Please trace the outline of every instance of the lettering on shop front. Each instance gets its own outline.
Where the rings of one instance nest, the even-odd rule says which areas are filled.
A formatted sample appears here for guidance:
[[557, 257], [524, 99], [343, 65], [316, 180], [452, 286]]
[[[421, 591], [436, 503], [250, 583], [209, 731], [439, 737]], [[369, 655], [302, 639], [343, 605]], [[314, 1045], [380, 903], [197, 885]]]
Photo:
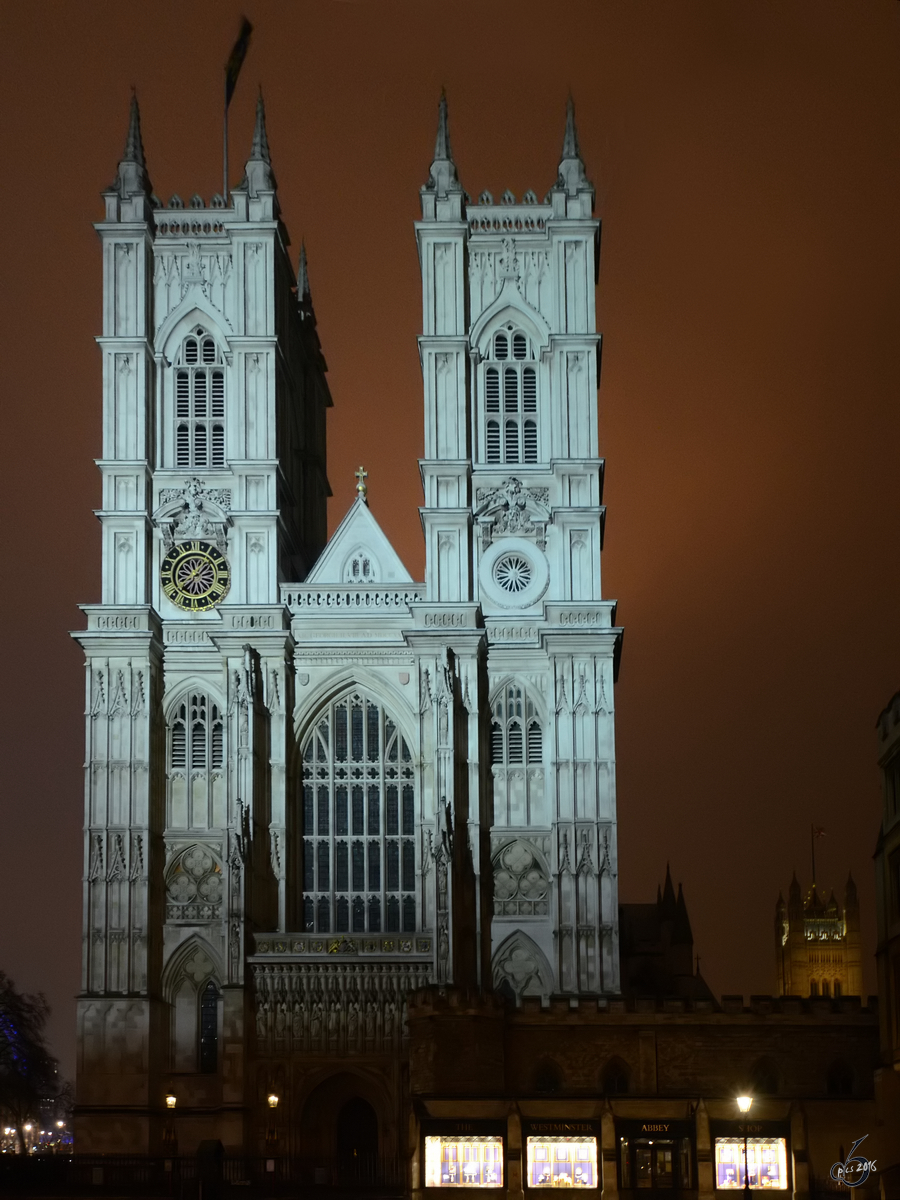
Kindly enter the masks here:
[[641, 1125], [641, 1132], [665, 1133], [669, 1131], [670, 1127], [669, 1123], [658, 1123], [652, 1124], [646, 1123]]

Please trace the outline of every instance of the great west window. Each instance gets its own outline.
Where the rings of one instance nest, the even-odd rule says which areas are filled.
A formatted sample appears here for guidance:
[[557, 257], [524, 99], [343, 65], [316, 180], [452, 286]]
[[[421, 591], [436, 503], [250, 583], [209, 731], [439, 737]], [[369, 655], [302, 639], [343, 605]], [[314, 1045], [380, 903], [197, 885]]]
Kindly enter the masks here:
[[413, 932], [416, 928], [415, 877], [415, 798], [413, 762], [409, 747], [387, 712], [370, 700], [356, 693], [332, 704], [319, 719], [303, 747], [303, 926], [308, 932]]

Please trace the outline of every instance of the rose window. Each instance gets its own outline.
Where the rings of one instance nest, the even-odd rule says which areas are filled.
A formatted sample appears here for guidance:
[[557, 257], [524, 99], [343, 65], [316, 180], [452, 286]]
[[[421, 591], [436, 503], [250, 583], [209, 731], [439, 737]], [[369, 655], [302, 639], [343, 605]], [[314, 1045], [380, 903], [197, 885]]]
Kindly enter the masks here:
[[516, 595], [523, 592], [530, 584], [534, 576], [532, 565], [523, 555], [516, 553], [510, 553], [498, 559], [494, 569], [494, 578], [499, 587], [505, 592]]

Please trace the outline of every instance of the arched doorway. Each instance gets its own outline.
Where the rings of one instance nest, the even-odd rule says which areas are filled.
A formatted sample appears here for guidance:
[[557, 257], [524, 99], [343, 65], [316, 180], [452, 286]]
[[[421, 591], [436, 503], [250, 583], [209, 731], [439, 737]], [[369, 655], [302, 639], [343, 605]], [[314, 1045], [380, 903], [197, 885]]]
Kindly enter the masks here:
[[305, 1101], [297, 1133], [297, 1146], [310, 1171], [310, 1177], [321, 1181], [343, 1179], [348, 1182], [376, 1182], [381, 1168], [381, 1159], [389, 1150], [390, 1134], [384, 1126], [385, 1114], [371, 1081], [347, 1070], [325, 1079], [312, 1090]]
[[379, 1155], [378, 1122], [375, 1111], [367, 1101], [357, 1096], [346, 1102], [339, 1111], [336, 1126], [337, 1167], [340, 1178], [361, 1181], [375, 1181]]

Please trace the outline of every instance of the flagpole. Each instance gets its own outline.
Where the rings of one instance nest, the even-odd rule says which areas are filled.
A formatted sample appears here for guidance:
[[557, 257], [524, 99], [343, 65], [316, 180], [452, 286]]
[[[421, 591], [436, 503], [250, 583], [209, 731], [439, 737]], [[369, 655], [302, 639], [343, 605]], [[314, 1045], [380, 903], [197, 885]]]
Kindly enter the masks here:
[[815, 828], [814, 824], [811, 824], [811, 851], [812, 873], [812, 881], [813, 887], [815, 887], [816, 879], [815, 856]]
[[228, 185], [228, 105], [226, 100], [224, 111], [223, 134], [223, 198], [227, 207], [229, 202]]

